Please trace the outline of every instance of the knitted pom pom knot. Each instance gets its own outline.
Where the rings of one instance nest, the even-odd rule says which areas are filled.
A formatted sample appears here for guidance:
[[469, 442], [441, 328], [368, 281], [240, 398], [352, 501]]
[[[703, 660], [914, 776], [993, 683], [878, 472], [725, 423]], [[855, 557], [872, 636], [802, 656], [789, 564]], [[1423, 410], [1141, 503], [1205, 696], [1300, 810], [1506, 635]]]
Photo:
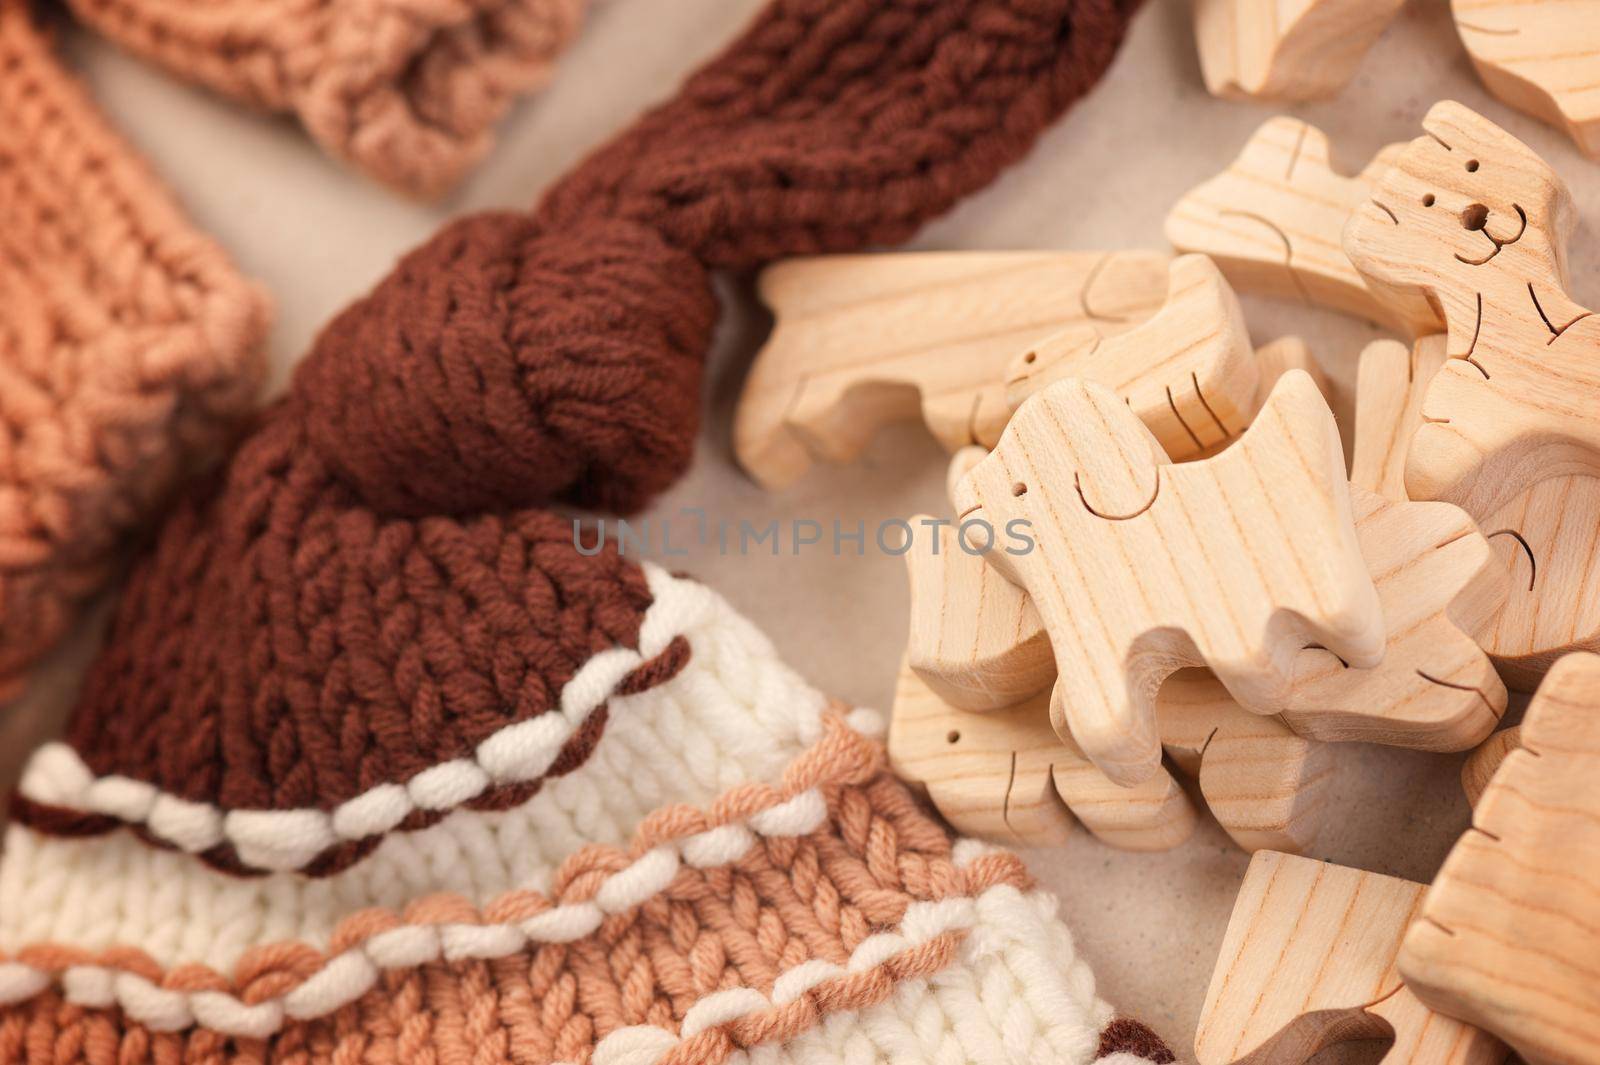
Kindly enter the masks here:
[[695, 258], [670, 246], [653, 229], [603, 217], [570, 228], [542, 229], [525, 214], [485, 213], [458, 220], [408, 256], [376, 290], [335, 319], [297, 372], [293, 393], [305, 412], [309, 434], [326, 462], [375, 509], [392, 514], [460, 513], [537, 504], [559, 496], [613, 510], [633, 510], [670, 483], [689, 462], [699, 421], [698, 367], [717, 313], [707, 274]]

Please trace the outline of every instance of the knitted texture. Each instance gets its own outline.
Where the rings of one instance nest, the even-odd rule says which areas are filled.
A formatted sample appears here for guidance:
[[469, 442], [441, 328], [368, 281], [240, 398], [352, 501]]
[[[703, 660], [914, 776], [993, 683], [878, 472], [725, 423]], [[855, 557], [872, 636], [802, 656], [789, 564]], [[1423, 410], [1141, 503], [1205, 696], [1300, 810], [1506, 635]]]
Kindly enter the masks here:
[[[1015, 856], [950, 837], [887, 772], [878, 715], [831, 705], [778, 661], [764, 637], [705, 588], [651, 568], [644, 576], [651, 599], [637, 633], [641, 649], [681, 643], [684, 661], [670, 678], [608, 700], [611, 720], [590, 758], [515, 808], [484, 813], [464, 805], [425, 830], [390, 832], [368, 861], [316, 881], [288, 872], [242, 880], [121, 831], [67, 840], [18, 824], [8, 831], [0, 885], [0, 1060], [29, 1062], [240, 1061], [409, 1062], [467, 1057], [484, 1062], [710, 1065], [732, 1060], [1072, 1063], [1172, 1060], [1146, 1028], [1111, 1016], [1047, 896], [1036, 893]], [[294, 836], [302, 827], [283, 811], [255, 825], [255, 836]], [[561, 693], [584, 689], [586, 671], [615, 651], [598, 650]], [[54, 772], [41, 755], [24, 790]]]
[[183, 499], [138, 565], [63, 742], [42, 748], [24, 771], [0, 869], [0, 1060], [506, 1061], [611, 1065], [840, 1060], [1092, 1062], [1112, 1019], [1048, 898], [1032, 890], [1015, 858], [952, 841], [885, 772], [876, 714], [834, 707], [780, 663], [765, 638], [700, 585], [572, 544], [572, 525], [534, 507], [558, 498], [629, 508], [666, 486], [688, 460], [697, 420], [699, 367], [717, 314], [707, 273], [784, 254], [898, 239], [1009, 164], [1110, 59], [1127, 14], [1109, 0], [780, 0], [670, 101], [582, 165], [532, 214], [479, 214], [448, 227], [330, 327], [221, 474]]
[[496, 124], [519, 96], [541, 89], [552, 76], [556, 60], [577, 32], [586, 0], [68, 0], [77, 16], [122, 46], [188, 80], [265, 110], [294, 113], [325, 152], [408, 194], [432, 198], [448, 191], [490, 151]]
[[62, 69], [20, 2], [0, 0], [0, 276], [0, 698], [16, 694], [30, 665], [61, 638], [82, 599], [102, 585], [114, 546], [152, 513], [187, 464], [220, 450], [227, 425], [251, 407], [264, 369], [260, 348], [267, 321], [266, 301], [239, 275], [217, 244], [195, 230], [145, 163], [108, 127], [80, 85]]

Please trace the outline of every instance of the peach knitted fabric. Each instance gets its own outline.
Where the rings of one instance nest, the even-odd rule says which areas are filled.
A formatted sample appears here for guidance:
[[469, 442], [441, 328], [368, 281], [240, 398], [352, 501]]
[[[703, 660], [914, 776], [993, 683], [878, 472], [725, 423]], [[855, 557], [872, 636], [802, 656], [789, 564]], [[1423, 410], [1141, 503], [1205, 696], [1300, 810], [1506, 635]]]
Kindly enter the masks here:
[[323, 150], [406, 194], [433, 198], [451, 189], [492, 148], [494, 127], [518, 96], [540, 90], [552, 76], [556, 60], [577, 32], [586, 0], [68, 0], [78, 17], [127, 49], [157, 63], [179, 76], [267, 111], [293, 112]]
[[62, 69], [19, 0], [0, 0], [0, 467], [0, 698], [16, 695], [29, 665], [56, 643], [74, 616], [78, 601], [99, 587], [120, 536], [147, 518], [189, 460], [218, 453], [226, 426], [252, 406], [263, 368], [260, 349], [268, 313], [263, 295], [244, 281], [215, 242], [193, 228], [148, 167], [106, 124], [80, 85]]

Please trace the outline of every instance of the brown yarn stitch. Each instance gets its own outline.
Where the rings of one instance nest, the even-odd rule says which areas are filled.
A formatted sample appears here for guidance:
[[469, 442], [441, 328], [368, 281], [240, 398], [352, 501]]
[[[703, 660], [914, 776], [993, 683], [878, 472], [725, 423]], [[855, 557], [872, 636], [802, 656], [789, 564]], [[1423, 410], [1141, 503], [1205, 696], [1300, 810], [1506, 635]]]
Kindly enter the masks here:
[[264, 110], [294, 113], [321, 148], [402, 192], [427, 197], [444, 194], [492, 148], [494, 127], [517, 97], [541, 89], [553, 75], [555, 62], [577, 32], [586, 0], [68, 0], [77, 17], [132, 52], [152, 60], [181, 77]]
[[450, 225], [329, 326], [296, 374], [288, 397], [267, 411], [218, 484], [179, 505], [134, 577], [75, 715], [71, 739], [96, 773], [116, 773], [222, 809], [332, 808], [350, 796], [462, 754], [494, 727], [548, 713], [575, 665], [607, 646], [634, 647], [648, 594], [637, 571], [609, 551], [588, 559], [573, 551], [569, 524], [530, 508], [561, 498], [625, 509], [638, 506], [673, 480], [689, 460], [698, 414], [699, 368], [717, 314], [706, 271], [754, 265], [775, 256], [898, 240], [1015, 161], [1049, 121], [1090, 85], [1113, 55], [1129, 12], [1119, 0], [776, 0], [751, 29], [662, 106], [599, 152], [550, 193], [536, 214], [483, 213]]
[[264, 367], [261, 350], [268, 314], [264, 295], [243, 279], [216, 242], [196, 231], [143, 160], [107, 124], [81, 85], [62, 68], [20, 0], [0, 0], [0, 699], [17, 694], [32, 663], [57, 643], [75, 616], [80, 601], [100, 588], [121, 538], [148, 518], [186, 467], [221, 450], [229, 425], [253, 407]]

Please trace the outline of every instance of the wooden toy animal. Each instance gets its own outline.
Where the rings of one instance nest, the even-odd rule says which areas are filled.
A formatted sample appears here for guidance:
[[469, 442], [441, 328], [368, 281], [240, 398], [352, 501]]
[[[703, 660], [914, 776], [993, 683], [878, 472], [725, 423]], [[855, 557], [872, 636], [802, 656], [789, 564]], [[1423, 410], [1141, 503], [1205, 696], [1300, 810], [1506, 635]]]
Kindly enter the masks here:
[[1500, 1035], [1530, 1065], [1568, 1065], [1600, 1059], [1595, 1033], [1600, 1030], [1600, 921], [1596, 920], [1596, 886], [1600, 881], [1600, 656], [1574, 653], [1556, 662], [1533, 699], [1520, 731], [1520, 746], [1506, 754], [1474, 809], [1472, 827], [1458, 840], [1424, 900], [1401, 949], [1398, 968], [1417, 997], [1434, 1009]]
[[1587, 156], [1600, 157], [1600, 36], [1600, 2], [1589, 0], [1531, 3], [1512, 0], [1452, 0], [1451, 7], [1459, 35], [1484, 85], [1503, 102], [1565, 131]]
[[1283, 115], [1264, 122], [1226, 170], [1187, 193], [1166, 217], [1166, 237], [1180, 252], [1203, 253], [1214, 260], [1236, 290], [1307, 303], [1378, 322], [1410, 337], [1439, 331], [1443, 323], [1421, 295], [1369, 289], [1341, 247], [1342, 233], [1351, 212], [1370, 197], [1378, 177], [1401, 146], [1386, 147], [1357, 177], [1347, 177], [1332, 170], [1329, 142], [1322, 131], [1300, 120]]
[[1194, 1047], [1198, 1065], [1301, 1065], [1332, 1046], [1363, 1040], [1386, 1040], [1385, 1065], [1494, 1065], [1504, 1059], [1507, 1048], [1489, 1033], [1430, 1010], [1401, 978], [1395, 957], [1427, 887], [1412, 882], [1271, 851], [1258, 851], [1252, 858], [1231, 916], [1202, 1011]]
[[1185, 666], [1208, 666], [1246, 709], [1274, 713], [1286, 700], [1299, 650], [1317, 643], [1359, 668], [1377, 665], [1385, 650], [1382, 611], [1356, 538], [1338, 434], [1325, 402], [1308, 376], [1284, 374], [1250, 429], [1220, 455], [1198, 462], [1172, 466], [1149, 430], [1112, 392], [1076, 379], [1061, 381], [1030, 398], [1017, 412], [994, 450], [956, 485], [958, 516], [979, 515], [996, 529], [1024, 522], [1036, 544], [1030, 551], [992, 545], [985, 558], [1027, 591], [1050, 637], [1058, 674], [1050, 711], [1058, 735], [1072, 737], [1099, 769], [1119, 784], [1133, 784], [1155, 772], [1161, 759], [1153, 696], [1167, 676]]
[[1406, 485], [1411, 498], [1455, 501], [1481, 522], [1541, 480], [1574, 473], [1600, 474], [1600, 321], [1567, 297], [1564, 243], [1572, 218], [1570, 199], [1562, 182], [1530, 149], [1461, 104], [1444, 102], [1431, 109], [1423, 124], [1427, 134], [1411, 143], [1386, 170], [1373, 197], [1353, 215], [1345, 233], [1345, 250], [1371, 284], [1422, 292], [1443, 309], [1449, 336], [1448, 360], [1430, 382], [1407, 462]]
[[1208, 90], [1218, 97], [1302, 101], [1335, 96], [1349, 80], [1361, 60], [1402, 5], [1403, 0], [1294, 0], [1288, 4], [1271, 0], [1198, 0], [1195, 9], [1195, 26], [1203, 77]]

